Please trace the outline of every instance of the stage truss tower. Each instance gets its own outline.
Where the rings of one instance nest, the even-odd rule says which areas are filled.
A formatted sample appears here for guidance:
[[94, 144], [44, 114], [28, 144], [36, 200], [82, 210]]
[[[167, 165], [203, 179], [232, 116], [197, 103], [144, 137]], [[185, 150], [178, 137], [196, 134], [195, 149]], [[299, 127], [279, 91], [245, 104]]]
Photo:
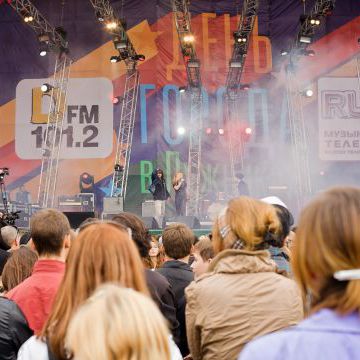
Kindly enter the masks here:
[[224, 94], [225, 120], [228, 136], [231, 182], [231, 194], [234, 198], [238, 193], [237, 188], [236, 167], [239, 163], [243, 171], [244, 163], [244, 141], [243, 134], [240, 134], [231, 127], [238, 122], [239, 107], [239, 90], [241, 90], [241, 78], [245, 63], [251, 35], [257, 14], [259, 5], [259, 0], [244, 0], [241, 17], [236, 32], [234, 32], [234, 43], [232, 55], [229, 64], [229, 68], [226, 81], [226, 90]]
[[194, 36], [191, 29], [191, 16], [189, 8], [190, 0], [172, 0], [173, 13], [181, 49], [186, 68], [188, 84], [188, 88], [191, 98], [191, 126], [189, 130], [188, 170], [187, 179], [188, 198], [186, 212], [187, 215], [199, 216], [200, 198], [201, 165], [202, 143], [202, 90], [202, 86], [200, 72], [200, 62], [197, 56], [194, 44]]
[[308, 133], [303, 112], [303, 96], [304, 90], [299, 84], [299, 80], [296, 73], [297, 63], [300, 57], [308, 53], [308, 47], [311, 43], [316, 32], [326, 16], [329, 16], [335, 7], [335, 0], [317, 0], [312, 10], [309, 15], [302, 15], [300, 19], [301, 26], [291, 49], [290, 50], [290, 58], [289, 63], [286, 68], [287, 90], [288, 110], [293, 156], [293, 162], [295, 167], [296, 201], [299, 212], [312, 194], [311, 173], [309, 163], [309, 156]]
[[43, 96], [50, 96], [50, 105], [46, 127], [45, 136], [42, 149], [42, 153], [40, 179], [38, 193], [38, 202], [40, 206], [46, 208], [55, 206], [55, 199], [58, 176], [59, 159], [61, 150], [63, 125], [65, 115], [67, 91], [71, 65], [72, 61], [68, 54], [68, 48], [63, 31], [52, 26], [29, 0], [14, 0], [7, 3], [23, 18], [27, 17], [29, 21], [26, 22], [35, 32], [46, 44], [48, 48], [58, 54], [55, 65], [54, 75], [51, 82], [49, 89]]
[[142, 56], [137, 54], [126, 32], [126, 26], [125, 22], [116, 16], [112, 7], [108, 0], [89, 0], [95, 11], [96, 17], [100, 23], [104, 24], [106, 31], [112, 35], [114, 46], [119, 54], [119, 60], [125, 62], [126, 66], [126, 74], [124, 94], [122, 99], [120, 122], [117, 136], [114, 169], [112, 178], [111, 197], [125, 199], [127, 187], [134, 128], [135, 123], [139, 83], [139, 72], [137, 68], [137, 63]]

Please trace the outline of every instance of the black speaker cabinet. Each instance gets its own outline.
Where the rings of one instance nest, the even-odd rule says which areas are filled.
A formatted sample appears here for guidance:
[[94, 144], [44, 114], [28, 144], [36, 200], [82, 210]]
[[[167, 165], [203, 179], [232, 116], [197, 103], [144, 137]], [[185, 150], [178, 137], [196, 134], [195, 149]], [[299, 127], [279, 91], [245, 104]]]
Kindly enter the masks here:
[[68, 219], [72, 228], [75, 229], [77, 229], [83, 221], [89, 218], [93, 218], [95, 217], [95, 213], [93, 212], [63, 212], [64, 214]]
[[173, 217], [166, 222], [166, 225], [169, 225], [175, 223], [181, 223], [187, 225], [189, 228], [194, 229], [200, 229], [201, 227], [200, 222], [198, 218], [194, 216], [176, 216], [174, 217]]

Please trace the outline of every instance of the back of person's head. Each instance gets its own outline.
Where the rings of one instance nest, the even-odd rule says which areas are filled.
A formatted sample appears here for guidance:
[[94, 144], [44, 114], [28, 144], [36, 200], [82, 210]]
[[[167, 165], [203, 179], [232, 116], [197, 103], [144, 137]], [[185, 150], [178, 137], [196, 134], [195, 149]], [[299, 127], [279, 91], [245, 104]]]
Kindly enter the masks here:
[[72, 245], [69, 252], [65, 274], [55, 299], [52, 311], [43, 329], [42, 336], [49, 338], [51, 348], [57, 358], [62, 360], [66, 357], [64, 351], [64, 340], [70, 317], [73, 311], [88, 298], [99, 285], [108, 282], [117, 282], [126, 287], [132, 288], [145, 294], [148, 292], [144, 276], [144, 272], [140, 257], [134, 243], [130, 237], [127, 229], [119, 224], [98, 222], [87, 226], [81, 231]]
[[131, 289], [112, 284], [108, 284], [100, 287], [76, 312], [69, 325], [66, 340], [66, 346], [74, 356], [75, 359], [88, 360], [97, 359], [110, 360], [114, 359], [121, 360], [128, 360], [132, 359], [141, 360], [170, 360], [169, 339], [168, 331], [164, 319], [155, 304], [147, 297]]
[[194, 251], [198, 253], [204, 261], [207, 261], [214, 258], [215, 255], [213, 246], [212, 242], [209, 238], [205, 237], [202, 237], [194, 246]]
[[287, 238], [290, 233], [292, 225], [294, 224], [294, 219], [290, 211], [286, 208], [280, 205], [272, 205], [275, 207], [277, 215], [279, 219], [281, 227], [280, 231], [279, 231], [276, 239], [272, 245], [279, 248], [284, 246], [285, 239]]
[[280, 230], [280, 223], [274, 207], [262, 201], [244, 196], [230, 200], [227, 207], [220, 214], [216, 220], [213, 227], [213, 234], [212, 241], [214, 248], [216, 254], [223, 250], [232, 248], [249, 250], [251, 251], [265, 249], [273, 242]]
[[[303, 292], [304, 297], [311, 292], [313, 311], [322, 308], [332, 308], [343, 314], [355, 311], [360, 313], [360, 288], [359, 273], [354, 280], [348, 270], [359, 269], [360, 259], [360, 189], [348, 187], [332, 189], [320, 195], [307, 206], [302, 212], [297, 230], [293, 253], [293, 270]], [[345, 270], [342, 274], [337, 272]]]
[[10, 248], [15, 244], [18, 232], [18, 231], [15, 227], [8, 225], [1, 228], [1, 236], [4, 243], [6, 247]]
[[151, 247], [151, 236], [142, 220], [137, 216], [135, 214], [123, 212], [113, 217], [113, 221], [123, 225], [126, 227], [131, 229], [131, 235], [137, 247], [141, 257], [144, 258], [148, 257], [148, 254]]
[[25, 245], [27, 245], [29, 242], [31, 238], [31, 234], [30, 231], [26, 231], [25, 233], [21, 235], [19, 242], [19, 244], [20, 246]]
[[178, 223], [167, 226], [164, 230], [162, 236], [162, 242], [166, 256], [175, 259], [181, 259], [186, 257], [190, 255], [194, 239], [194, 233], [187, 225]]
[[52, 255], [60, 255], [63, 248], [65, 238], [70, 232], [70, 225], [66, 216], [57, 210], [53, 209], [44, 209], [32, 216], [30, 224], [31, 237], [39, 256]]
[[3, 287], [5, 291], [9, 291], [15, 287], [22, 282], [31, 275], [34, 265], [38, 258], [37, 254], [29, 248], [25, 246], [23, 246], [18, 249], [12, 251], [10, 257], [7, 261], [2, 274], [2, 279]]

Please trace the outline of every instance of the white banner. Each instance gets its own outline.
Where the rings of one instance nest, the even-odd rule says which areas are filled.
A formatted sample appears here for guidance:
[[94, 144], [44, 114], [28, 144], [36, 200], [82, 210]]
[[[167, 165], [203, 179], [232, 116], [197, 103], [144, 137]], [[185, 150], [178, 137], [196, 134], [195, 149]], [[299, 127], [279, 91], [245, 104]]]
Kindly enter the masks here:
[[319, 131], [319, 155], [321, 160], [350, 161], [355, 161], [360, 160], [360, 87], [358, 78], [323, 78], [318, 81]]
[[[111, 81], [105, 78], [78, 78], [69, 80], [68, 86], [67, 101], [65, 113], [60, 158], [65, 159], [94, 158], [105, 158], [111, 154], [113, 143], [113, 105], [112, 101], [113, 91], [113, 86]], [[17, 155], [23, 159], [41, 159], [42, 149], [45, 134], [49, 108], [50, 96], [41, 92], [40, 88], [42, 84], [47, 83], [51, 84], [51, 79], [26, 79], [19, 82], [16, 91], [16, 122], [15, 145]]]

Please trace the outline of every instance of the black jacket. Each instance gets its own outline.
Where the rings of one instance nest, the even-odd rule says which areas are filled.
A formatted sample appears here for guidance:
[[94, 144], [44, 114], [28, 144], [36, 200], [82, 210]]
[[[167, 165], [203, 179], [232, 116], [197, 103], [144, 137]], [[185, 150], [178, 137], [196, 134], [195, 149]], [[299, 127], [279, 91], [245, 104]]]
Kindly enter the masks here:
[[0, 356], [1, 360], [15, 360], [19, 349], [24, 342], [34, 334], [28, 326], [28, 324], [22, 312], [14, 302], [4, 297], [0, 297]]
[[186, 287], [194, 280], [194, 276], [191, 267], [187, 264], [183, 262], [176, 260], [172, 260], [164, 263], [163, 267], [157, 270], [161, 274], [166, 277], [170, 284], [172, 288], [175, 298], [175, 302], [177, 314], [177, 319], [180, 325], [180, 339], [179, 348], [183, 356], [189, 355], [189, 351], [187, 343], [186, 331], [185, 316], [185, 312], [186, 302], [184, 292]]
[[10, 253], [9, 252], [4, 250], [0, 248], [0, 277], [3, 271], [3, 269], [10, 255]]
[[146, 269], [145, 273], [147, 285], [151, 294], [152, 298], [158, 306], [160, 310], [163, 315], [167, 320], [175, 342], [179, 345], [180, 335], [179, 323], [176, 316], [176, 312], [174, 296], [170, 284], [165, 277], [158, 273], [152, 270]]

